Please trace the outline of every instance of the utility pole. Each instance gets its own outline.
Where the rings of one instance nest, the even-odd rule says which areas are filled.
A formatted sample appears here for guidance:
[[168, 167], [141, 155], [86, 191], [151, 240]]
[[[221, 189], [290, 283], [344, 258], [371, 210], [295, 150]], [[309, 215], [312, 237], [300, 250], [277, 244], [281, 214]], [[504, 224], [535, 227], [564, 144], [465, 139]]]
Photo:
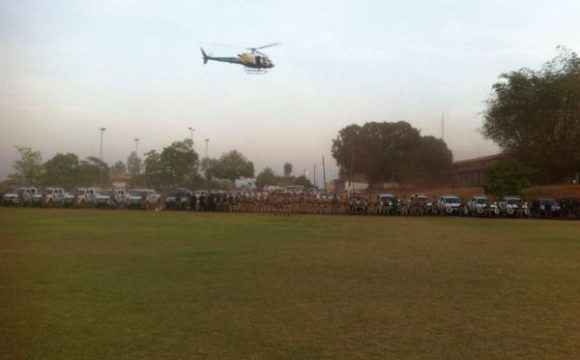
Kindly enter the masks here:
[[[99, 158], [101, 161], [102, 163], [103, 151], [103, 137], [104, 133], [106, 130], [106, 128], [102, 127], [100, 129], [99, 127], [100, 135], [100, 143]], [[103, 176], [104, 178], [104, 169], [101, 169], [100, 176], [100, 184], [102, 185], [104, 181]]]
[[316, 165], [314, 162], [313, 169], [313, 184], [315, 189], [317, 189], [316, 180]]
[[192, 149], [193, 147], [193, 137], [195, 129], [196, 128], [188, 127], [188, 129], [190, 132], [190, 137], [192, 144]]
[[324, 190], [327, 190], [326, 186], [326, 182], [325, 167], [325, 159], [323, 155], [322, 159], [323, 175], [323, 180]]
[[139, 138], [134, 138], [135, 146], [135, 152], [138, 157], [138, 144], [140, 140]]
[[442, 112], [441, 125], [441, 138], [444, 142], [445, 130], [445, 117], [444, 112]]
[[[208, 148], [209, 138], [206, 138], [205, 141], [205, 158], [207, 162], [208, 160]], [[206, 174], [206, 191], [209, 191], [209, 180]], [[207, 165], [209, 165], [208, 163]], [[207, 172], [206, 173], [207, 175]]]
[[100, 143], [99, 158], [102, 162], [103, 150], [103, 135], [106, 130], [106, 128], [102, 127], [103, 128], [99, 128], [100, 134]]

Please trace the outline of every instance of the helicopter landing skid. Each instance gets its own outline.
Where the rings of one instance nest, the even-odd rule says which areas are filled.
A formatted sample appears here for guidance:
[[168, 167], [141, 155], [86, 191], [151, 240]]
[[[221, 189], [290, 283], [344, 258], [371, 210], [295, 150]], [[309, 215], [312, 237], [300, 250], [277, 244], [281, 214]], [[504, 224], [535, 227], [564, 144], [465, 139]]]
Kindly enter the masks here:
[[246, 68], [245, 68], [245, 70], [247, 74], [262, 75], [267, 73], [267, 70], [265, 69]]

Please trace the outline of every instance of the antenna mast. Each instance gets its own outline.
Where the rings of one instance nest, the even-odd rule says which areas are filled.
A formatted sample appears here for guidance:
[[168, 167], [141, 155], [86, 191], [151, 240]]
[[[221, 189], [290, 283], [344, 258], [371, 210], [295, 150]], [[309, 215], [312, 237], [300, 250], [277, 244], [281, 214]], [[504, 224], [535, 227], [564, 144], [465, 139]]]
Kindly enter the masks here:
[[441, 139], [444, 140], [445, 140], [445, 117], [444, 112], [442, 112], [441, 125]]

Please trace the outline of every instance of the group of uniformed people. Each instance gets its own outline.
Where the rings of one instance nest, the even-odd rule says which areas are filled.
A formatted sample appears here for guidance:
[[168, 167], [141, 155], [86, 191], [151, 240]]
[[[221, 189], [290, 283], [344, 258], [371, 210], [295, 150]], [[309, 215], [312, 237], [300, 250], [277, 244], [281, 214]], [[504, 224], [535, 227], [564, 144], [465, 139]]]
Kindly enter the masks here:
[[248, 212], [263, 213], [273, 213], [279, 215], [288, 215], [292, 213], [315, 214], [337, 214], [344, 213], [344, 203], [338, 195], [334, 194], [326, 196], [318, 196], [307, 193], [294, 194], [292, 193], [272, 193], [250, 192], [235, 193], [221, 192], [195, 193], [183, 194], [181, 199], [177, 199], [176, 202], [187, 206], [166, 206], [166, 208], [196, 211]]

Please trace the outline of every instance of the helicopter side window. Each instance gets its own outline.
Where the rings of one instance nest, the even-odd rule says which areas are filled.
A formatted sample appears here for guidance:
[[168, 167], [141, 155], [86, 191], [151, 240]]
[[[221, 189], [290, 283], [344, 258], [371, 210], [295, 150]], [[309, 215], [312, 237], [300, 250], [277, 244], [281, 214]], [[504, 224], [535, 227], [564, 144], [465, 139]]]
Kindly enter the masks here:
[[257, 66], [258, 65], [262, 65], [262, 60], [261, 56], [257, 55], [255, 58]]

